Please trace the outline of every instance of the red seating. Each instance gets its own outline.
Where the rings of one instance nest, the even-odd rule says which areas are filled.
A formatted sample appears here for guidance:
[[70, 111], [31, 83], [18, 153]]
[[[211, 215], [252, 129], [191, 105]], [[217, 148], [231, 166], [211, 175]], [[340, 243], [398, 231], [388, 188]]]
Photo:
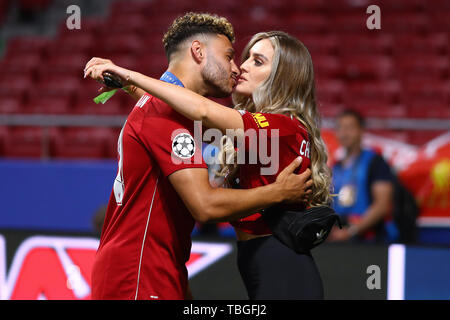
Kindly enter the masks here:
[[114, 35], [118, 42], [122, 37], [116, 37], [118, 33], [122, 35], [129, 35], [135, 33], [140, 34], [142, 28], [147, 25], [149, 17], [146, 13], [147, 12], [129, 13], [118, 12], [108, 18], [103, 26], [99, 30], [101, 36]]
[[37, 77], [41, 79], [45, 78], [47, 75], [58, 76], [65, 76], [71, 78], [77, 78], [81, 80], [83, 76], [83, 71], [84, 67], [88, 60], [88, 56], [84, 54], [77, 53], [69, 54], [60, 54], [56, 53], [46, 57], [46, 59], [42, 62], [37, 70]]
[[395, 105], [383, 104], [379, 102], [375, 101], [369, 101], [363, 102], [355, 103], [352, 107], [357, 110], [366, 118], [402, 118], [406, 117], [407, 113], [407, 109], [402, 105]]
[[335, 80], [329, 80], [327, 81], [317, 81], [316, 92], [318, 101], [325, 104], [332, 103], [330, 104], [342, 103], [342, 96], [345, 92], [345, 84], [343, 81]]
[[0, 114], [4, 114], [19, 113], [22, 111], [23, 105], [23, 99], [21, 95], [16, 95], [18, 96], [0, 96]]
[[[75, 104], [73, 109], [73, 113], [78, 114], [102, 115], [116, 115], [125, 114], [126, 112], [125, 108], [122, 107], [122, 100], [115, 98], [108, 100], [106, 104], [95, 104], [92, 99], [86, 100], [80, 100]], [[132, 101], [130, 97], [130, 102]]]
[[427, 54], [431, 55], [434, 54], [435, 56], [446, 53], [448, 49], [449, 43], [448, 34], [444, 33], [434, 33], [432, 34], [428, 34], [424, 36], [419, 36], [415, 34], [400, 34], [395, 37], [395, 42], [394, 51], [401, 58], [403, 54]]
[[431, 54], [424, 54], [408, 55], [399, 55], [396, 60], [396, 63], [399, 77], [404, 78], [412, 77], [431, 78], [444, 78], [448, 75], [449, 65], [449, 61], [448, 56], [439, 56]]
[[48, 56], [64, 55], [77, 55], [90, 56], [90, 50], [93, 45], [95, 45], [96, 41], [95, 37], [90, 33], [83, 33], [75, 32], [71, 33], [67, 32], [64, 33], [50, 45], [45, 48], [45, 51]]
[[393, 76], [393, 65], [392, 61], [389, 57], [381, 55], [357, 55], [353, 54], [344, 56], [341, 61], [344, 67], [346, 76], [349, 79], [359, 79], [357, 80], [370, 79], [374, 80], [377, 79], [385, 79]]
[[8, 136], [4, 143], [4, 155], [7, 157], [16, 157], [23, 158], [23, 157], [30, 158], [39, 158], [42, 156], [45, 146], [46, 140], [44, 140], [45, 135], [42, 129], [38, 127], [14, 127], [9, 130]]
[[399, 13], [383, 14], [381, 21], [381, 29], [386, 32], [412, 33], [422, 34], [430, 30], [430, 20], [426, 14], [418, 13], [401, 12]]
[[338, 38], [334, 36], [328, 35], [313, 35], [306, 33], [299, 33], [295, 35], [308, 49], [312, 55], [317, 54], [324, 54], [322, 55], [332, 54], [336, 53], [338, 46]]
[[20, 73], [24, 73], [29, 74], [35, 71], [36, 67], [40, 64], [41, 60], [41, 53], [36, 53], [29, 51], [31, 52], [13, 54], [5, 56], [1, 62], [0, 68], [5, 74]]
[[313, 54], [312, 59], [314, 67], [314, 71], [317, 78], [332, 78], [342, 76], [344, 72], [342, 65], [336, 57], [332, 55]]
[[68, 128], [60, 130], [60, 134], [55, 138], [55, 142], [52, 151], [52, 156], [58, 158], [101, 158], [106, 157], [107, 152], [106, 147], [106, 142], [109, 136], [113, 135], [113, 131], [108, 128]]
[[14, 73], [12, 74], [4, 74], [0, 75], [0, 96], [10, 96], [23, 95], [27, 90], [33, 86], [32, 78], [27, 74]]
[[449, 95], [449, 91], [448, 82], [436, 81], [438, 80], [431, 81], [427, 81], [422, 79], [422, 80], [413, 81], [404, 83], [403, 86], [404, 87], [402, 100], [407, 104], [420, 102], [421, 103], [434, 103], [442, 105], [448, 102]]
[[380, 54], [378, 55], [390, 54], [394, 45], [393, 39], [390, 35], [382, 34], [376, 34], [369, 36], [364, 33], [359, 34], [345, 34], [340, 37], [339, 40], [338, 52], [342, 55], [355, 54]]
[[400, 84], [396, 81], [392, 81], [370, 82], [357, 82], [353, 84], [348, 85], [344, 95], [346, 104], [351, 105], [364, 103], [366, 102], [382, 104], [393, 104], [399, 102], [400, 92]]
[[319, 100], [318, 105], [318, 109], [322, 117], [330, 118], [334, 118], [338, 116], [340, 112], [341, 112], [345, 109], [344, 105], [338, 104], [333, 104], [321, 103]]
[[47, 46], [51, 43], [51, 39], [42, 37], [29, 36], [27, 37], [17, 37], [12, 39], [8, 42], [7, 49], [7, 56], [14, 56], [18, 54], [26, 54], [31, 53], [40, 55]]
[[289, 23], [289, 27], [292, 33], [319, 33], [326, 32], [329, 26], [329, 22], [325, 16], [321, 14], [293, 12], [292, 12], [287, 18], [287, 22]]
[[22, 108], [24, 113], [47, 114], [65, 114], [70, 113], [71, 109], [71, 98], [64, 96], [41, 96], [37, 93], [31, 96], [30, 96], [24, 108]]
[[361, 12], [348, 13], [338, 14], [332, 14], [328, 22], [327, 23], [332, 26], [332, 30], [335, 32], [354, 33], [362, 33], [368, 31], [366, 24], [366, 20], [369, 16], [365, 14], [365, 10]]
[[52, 74], [47, 76], [42, 74], [40, 80], [29, 92], [32, 94], [44, 96], [67, 96], [71, 98], [77, 90], [81, 83], [81, 76], [80, 78]]
[[450, 107], [446, 104], [439, 103], [431, 101], [411, 101], [408, 106], [408, 110], [407, 117], [422, 119], [423, 118], [446, 119], [450, 119]]
[[[82, 78], [84, 65], [93, 56], [108, 58], [118, 65], [158, 78], [167, 67], [162, 40], [163, 35], [176, 17], [187, 11], [215, 12], [228, 18], [234, 25], [236, 36], [236, 62], [240, 63], [240, 53], [254, 33], [269, 30], [282, 30], [294, 35], [306, 45], [313, 59], [316, 83], [317, 104], [323, 116], [332, 118], [345, 108], [357, 108], [365, 117], [378, 118], [450, 119], [450, 83], [449, 60], [450, 4], [449, 0], [380, 0], [375, 3], [381, 7], [381, 30], [368, 30], [366, 26], [368, 1], [342, 0], [331, 1], [319, 0], [300, 1], [282, 0], [250, 0], [243, 2], [239, 0], [179, 0], [129, 1], [121, 0], [112, 2], [107, 19], [82, 17], [81, 30], [68, 30], [64, 20], [59, 26], [56, 39], [30, 36], [14, 38], [8, 42], [4, 56], [0, 61], [0, 114], [26, 113], [89, 115], [126, 115], [136, 102], [120, 90], [106, 105], [97, 105], [91, 100], [98, 94], [99, 83]], [[118, 129], [68, 128], [51, 129], [42, 133], [39, 128], [0, 128], [0, 155], [42, 157], [42, 149], [60, 158], [83, 157], [91, 158], [116, 157]], [[377, 130], [375, 134], [399, 140], [421, 144], [428, 141], [437, 132]], [[4, 5], [5, 1], [0, 1], [0, 24]], [[50, 0], [29, 1], [39, 4]], [[221, 99], [221, 103], [228, 103], [230, 99]]]

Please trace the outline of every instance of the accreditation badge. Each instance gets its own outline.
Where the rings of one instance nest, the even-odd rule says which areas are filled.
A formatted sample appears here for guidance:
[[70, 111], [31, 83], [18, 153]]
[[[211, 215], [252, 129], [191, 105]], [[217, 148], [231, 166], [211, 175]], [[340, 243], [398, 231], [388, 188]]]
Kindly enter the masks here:
[[342, 187], [339, 192], [338, 197], [338, 201], [341, 207], [349, 207], [353, 206], [356, 200], [356, 189], [354, 185], [348, 184]]

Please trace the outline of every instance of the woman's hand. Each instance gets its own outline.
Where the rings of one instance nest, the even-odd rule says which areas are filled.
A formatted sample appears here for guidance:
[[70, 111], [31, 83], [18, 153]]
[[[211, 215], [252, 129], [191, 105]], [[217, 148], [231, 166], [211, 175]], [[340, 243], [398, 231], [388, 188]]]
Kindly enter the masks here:
[[87, 63], [84, 72], [84, 79], [88, 76], [95, 80], [99, 81], [100, 83], [104, 84], [103, 73], [107, 71], [114, 74], [120, 78], [123, 86], [128, 86], [130, 83], [130, 75], [131, 71], [124, 68], [118, 66], [114, 64], [111, 60], [94, 57]]

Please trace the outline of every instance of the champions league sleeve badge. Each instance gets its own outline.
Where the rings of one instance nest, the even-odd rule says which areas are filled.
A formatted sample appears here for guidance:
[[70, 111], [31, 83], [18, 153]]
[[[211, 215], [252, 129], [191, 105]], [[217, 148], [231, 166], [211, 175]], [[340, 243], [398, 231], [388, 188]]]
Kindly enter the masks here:
[[191, 158], [195, 153], [195, 143], [194, 139], [190, 134], [186, 133], [181, 133], [177, 135], [176, 135], [174, 139], [172, 141], [172, 148], [173, 154], [180, 158], [185, 159]]

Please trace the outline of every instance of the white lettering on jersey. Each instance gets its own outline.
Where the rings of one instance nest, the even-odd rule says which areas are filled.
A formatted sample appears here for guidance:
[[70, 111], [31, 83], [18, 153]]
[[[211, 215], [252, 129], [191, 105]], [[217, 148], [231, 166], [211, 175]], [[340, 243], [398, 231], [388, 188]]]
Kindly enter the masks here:
[[301, 156], [306, 156], [304, 157], [310, 158], [310, 142], [308, 142], [305, 140], [303, 140], [300, 147], [300, 151], [299, 152]]

